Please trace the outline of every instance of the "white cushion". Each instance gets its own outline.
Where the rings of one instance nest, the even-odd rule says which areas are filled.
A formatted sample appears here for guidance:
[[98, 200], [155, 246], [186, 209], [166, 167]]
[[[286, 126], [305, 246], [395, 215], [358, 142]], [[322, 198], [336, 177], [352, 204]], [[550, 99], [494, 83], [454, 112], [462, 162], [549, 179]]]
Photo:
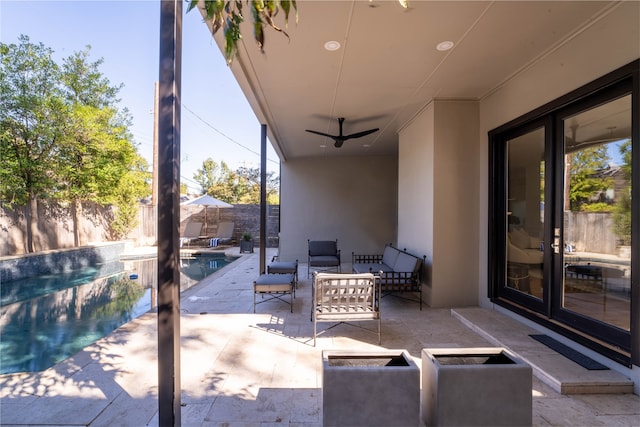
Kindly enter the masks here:
[[382, 258], [382, 263], [385, 264], [391, 268], [395, 265], [397, 259], [400, 252], [399, 250], [389, 245], [387, 245], [384, 250]]
[[526, 249], [530, 248], [531, 239], [527, 232], [523, 229], [516, 229], [509, 233], [511, 242], [517, 247], [522, 249]]

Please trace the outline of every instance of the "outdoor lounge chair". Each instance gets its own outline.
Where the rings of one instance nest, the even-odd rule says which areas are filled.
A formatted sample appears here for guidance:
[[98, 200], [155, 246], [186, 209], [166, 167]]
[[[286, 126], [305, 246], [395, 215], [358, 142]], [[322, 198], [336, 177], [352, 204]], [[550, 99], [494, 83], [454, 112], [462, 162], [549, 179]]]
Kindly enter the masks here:
[[234, 222], [219, 222], [217, 232], [215, 237], [209, 237], [209, 247], [215, 247], [221, 245], [227, 245], [232, 243], [233, 237], [233, 233], [235, 225]]
[[183, 232], [180, 238], [180, 248], [186, 243], [188, 248], [192, 241], [195, 241], [204, 237], [201, 234], [203, 226], [203, 223], [197, 222], [191, 222], [187, 223]]
[[373, 273], [346, 274], [324, 273], [314, 272], [312, 284], [312, 298], [311, 315], [314, 326], [314, 346], [316, 345], [317, 329], [317, 322], [336, 322], [336, 326], [341, 323], [350, 323], [356, 321], [366, 321], [377, 320], [377, 331], [361, 328], [378, 334], [378, 346], [381, 342], [381, 327], [379, 298], [380, 294], [379, 283]]
[[337, 239], [334, 241], [314, 241], [308, 240], [308, 279], [310, 276], [310, 271], [313, 267], [316, 270], [333, 270], [337, 272], [341, 272], [341, 266], [340, 251], [337, 246]]

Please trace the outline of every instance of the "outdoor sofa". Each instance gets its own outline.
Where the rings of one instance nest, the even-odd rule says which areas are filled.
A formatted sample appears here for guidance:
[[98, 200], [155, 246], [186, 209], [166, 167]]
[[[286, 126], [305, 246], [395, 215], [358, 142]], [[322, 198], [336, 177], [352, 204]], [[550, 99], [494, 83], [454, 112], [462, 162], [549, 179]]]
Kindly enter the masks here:
[[[355, 273], [374, 273], [378, 278], [383, 296], [391, 294], [395, 296], [419, 302], [420, 306], [420, 310], [422, 310], [422, 294], [421, 273], [423, 264], [426, 260], [426, 255], [421, 258], [409, 253], [405, 250], [401, 250], [389, 244], [385, 246], [382, 254], [358, 254], [352, 253], [352, 271]], [[419, 299], [405, 297], [402, 293], [419, 293]]]

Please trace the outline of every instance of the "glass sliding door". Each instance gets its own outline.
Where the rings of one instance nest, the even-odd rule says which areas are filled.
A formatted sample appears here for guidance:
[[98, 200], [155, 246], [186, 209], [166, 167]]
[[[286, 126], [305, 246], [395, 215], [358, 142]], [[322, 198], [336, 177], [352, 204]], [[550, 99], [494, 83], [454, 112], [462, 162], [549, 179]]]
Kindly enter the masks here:
[[531, 299], [531, 305], [542, 301], [545, 293], [543, 276], [544, 266], [544, 237], [545, 177], [545, 127], [541, 126], [514, 136], [506, 140], [507, 186], [506, 212], [507, 224], [505, 244], [506, 262], [504, 273], [504, 288], [502, 293], [516, 299]]
[[555, 226], [561, 230], [557, 237], [562, 236], [562, 244], [553, 250], [560, 259], [557, 265], [562, 269], [560, 286], [554, 304], [559, 316], [569, 321], [580, 329], [585, 329], [609, 341], [612, 336], [622, 337], [629, 334], [631, 318], [631, 198], [632, 191], [631, 94], [593, 106], [560, 119], [563, 132], [563, 175], [561, 179], [562, 206], [562, 223]]
[[491, 301], [547, 327], [624, 364], [640, 364], [640, 292], [638, 244], [640, 233], [640, 60], [611, 73], [552, 102], [489, 132], [490, 160], [488, 265], [489, 295]]

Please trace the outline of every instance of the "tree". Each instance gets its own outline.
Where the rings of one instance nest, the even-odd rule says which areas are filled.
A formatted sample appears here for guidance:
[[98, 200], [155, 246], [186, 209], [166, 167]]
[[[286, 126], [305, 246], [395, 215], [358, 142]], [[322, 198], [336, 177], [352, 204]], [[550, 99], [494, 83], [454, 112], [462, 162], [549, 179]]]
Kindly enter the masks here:
[[[222, 27], [225, 38], [225, 55], [229, 65], [238, 52], [237, 44], [241, 37], [240, 24], [244, 21], [243, 0], [205, 0], [203, 6], [206, 13], [206, 19], [212, 22], [212, 33], [214, 34]], [[284, 13], [285, 28], [288, 24], [288, 18], [292, 7], [296, 11], [296, 21], [297, 19], [297, 5], [295, 0], [245, 1], [253, 19], [254, 36], [259, 48], [263, 51], [265, 40], [264, 27], [268, 26], [288, 37], [288, 33], [274, 23], [274, 19], [281, 9]], [[201, 0], [190, 0], [187, 12], [197, 7]]]
[[602, 145], [597, 147], [590, 147], [579, 150], [569, 155], [568, 163], [570, 164], [570, 190], [569, 194], [571, 211], [600, 211], [608, 209], [598, 199], [599, 194], [611, 187], [612, 182], [610, 178], [605, 177], [597, 172], [607, 169], [609, 159], [606, 145]]
[[628, 185], [624, 188], [620, 194], [616, 194], [616, 200], [615, 207], [613, 212], [614, 232], [620, 239], [620, 244], [624, 246], [631, 246], [631, 229], [632, 225], [631, 208], [631, 188], [632, 166], [631, 167], [632, 157], [631, 140], [629, 139], [620, 145], [619, 150], [622, 157], [623, 163], [621, 167], [625, 181]]
[[146, 163], [138, 154], [128, 130], [130, 119], [126, 109], [118, 109], [116, 96], [121, 86], [112, 86], [99, 70], [102, 60], [89, 63], [89, 48], [64, 60], [61, 68], [52, 58], [53, 51], [42, 44], [32, 44], [27, 36], [21, 36], [18, 44], [0, 44], [1, 59], [0, 78], [0, 152], [3, 162], [0, 171], [0, 193], [3, 206], [25, 206], [25, 217], [27, 221], [27, 253], [36, 250], [33, 239], [38, 225], [37, 210], [38, 200], [52, 199], [71, 203], [76, 245], [80, 244], [78, 221], [78, 215], [85, 201], [114, 206], [113, 233], [120, 235], [134, 224], [132, 212], [137, 205], [137, 199], [151, 193], [145, 179]]
[[121, 86], [114, 86], [98, 71], [103, 59], [93, 62], [89, 61], [90, 45], [84, 50], [73, 54], [63, 61], [61, 80], [69, 108], [68, 126], [60, 146], [59, 164], [57, 168], [59, 187], [56, 193], [58, 198], [71, 202], [71, 210], [74, 227], [74, 240], [76, 247], [81, 244], [80, 238], [79, 219], [83, 202], [93, 202], [103, 205], [115, 205], [114, 233], [118, 236], [125, 235], [137, 217], [133, 214], [137, 208], [137, 199], [148, 194], [140, 168], [146, 164], [137, 154], [128, 129], [130, 118], [127, 109], [118, 110], [116, 97]]
[[[212, 33], [214, 34], [222, 27], [225, 39], [225, 56], [229, 65], [238, 53], [238, 41], [242, 38], [240, 24], [244, 21], [243, 0], [204, 0], [203, 9], [206, 13], [206, 20], [211, 22]], [[274, 19], [281, 9], [284, 13], [284, 23], [287, 28], [289, 15], [292, 9], [296, 12], [296, 23], [298, 19], [296, 0], [246, 0], [253, 22], [254, 38], [260, 50], [264, 52], [265, 38], [265, 26], [270, 27], [289, 38], [288, 34], [280, 27], [276, 25]], [[200, 4], [201, 0], [189, 0], [188, 13]], [[403, 8], [407, 9], [409, 5], [407, 0], [398, 0]]]
[[[202, 188], [203, 192], [211, 195], [219, 199], [232, 204], [258, 204], [260, 201], [260, 168], [253, 168], [241, 167], [234, 171], [222, 160], [219, 164], [210, 158], [203, 162], [202, 168], [198, 169], [194, 175], [194, 179]], [[272, 204], [279, 204], [278, 194], [279, 184], [279, 178], [272, 172], [267, 174], [267, 203]]]
[[51, 159], [58, 147], [59, 142], [66, 129], [66, 120], [68, 109], [59, 86], [60, 76], [60, 69], [52, 57], [53, 51], [41, 44], [30, 43], [28, 36], [19, 36], [19, 44], [0, 44], [0, 154], [3, 166], [0, 170], [0, 196], [4, 206], [25, 206], [27, 252], [33, 252], [36, 248], [32, 237], [36, 234], [38, 221], [37, 210], [39, 197], [47, 197], [53, 188], [54, 178], [51, 168]]

